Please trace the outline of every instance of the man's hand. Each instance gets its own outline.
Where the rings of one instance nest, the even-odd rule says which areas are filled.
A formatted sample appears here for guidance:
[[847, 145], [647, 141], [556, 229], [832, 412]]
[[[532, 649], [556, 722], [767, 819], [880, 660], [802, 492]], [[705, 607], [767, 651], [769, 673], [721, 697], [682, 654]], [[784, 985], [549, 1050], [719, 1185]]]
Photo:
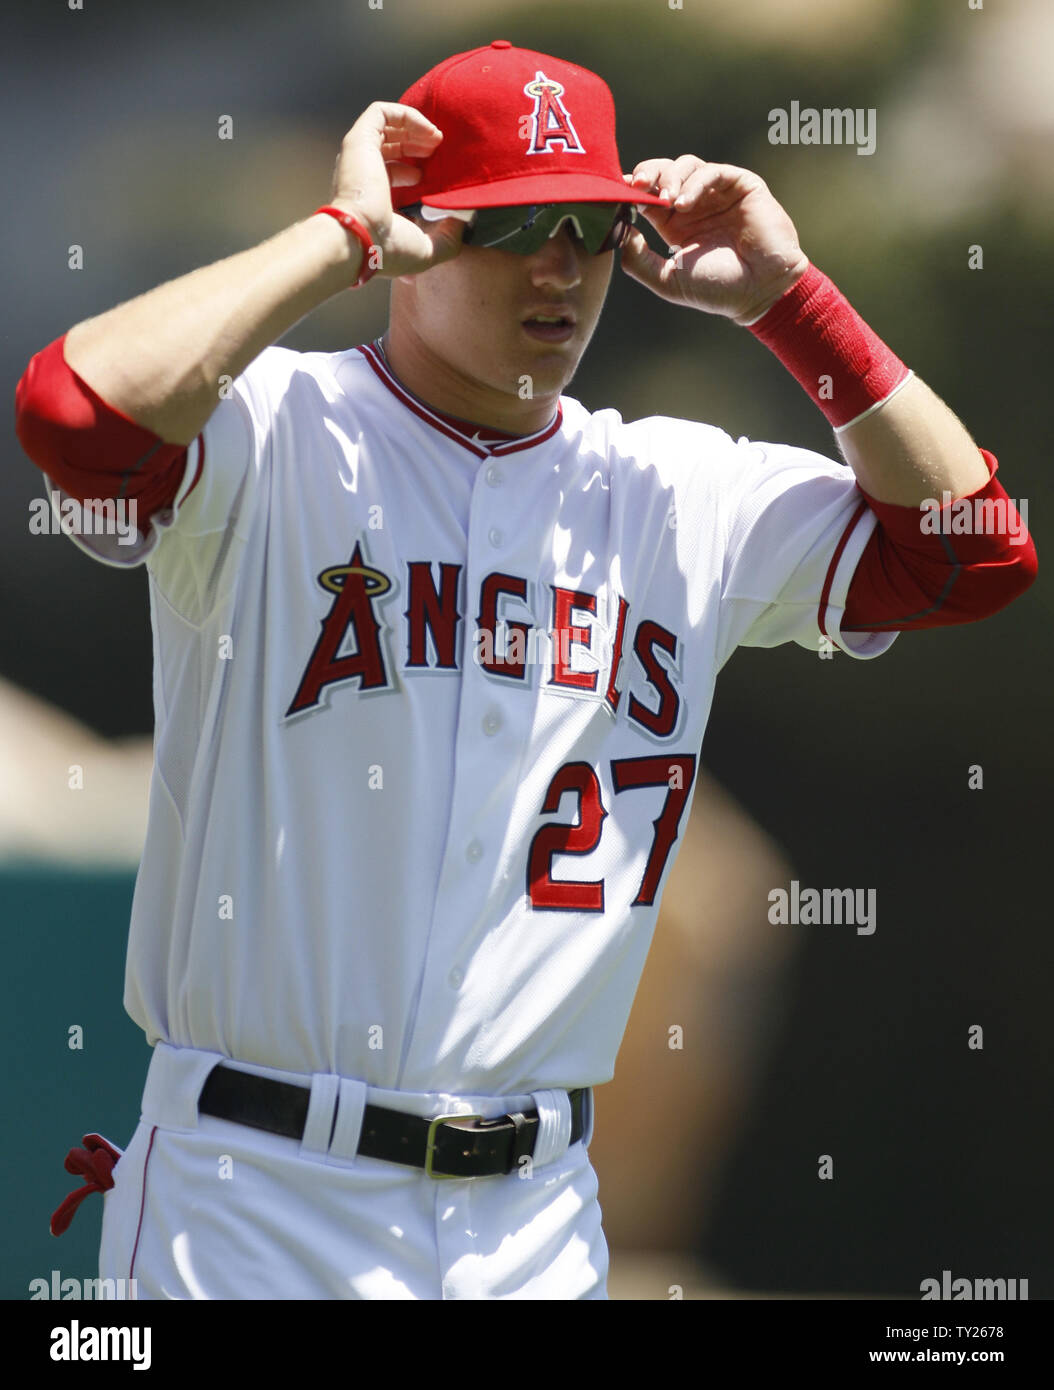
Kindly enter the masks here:
[[734, 166], [707, 162], [690, 154], [676, 160], [654, 159], [641, 162], [626, 179], [632, 188], [670, 196], [669, 208], [646, 206], [642, 213], [672, 250], [667, 260], [651, 249], [640, 231], [632, 230], [621, 252], [622, 269], [654, 292], [671, 302], [748, 323], [762, 316], [809, 268], [792, 221], [758, 175]]
[[464, 224], [454, 217], [421, 226], [392, 210], [391, 187], [415, 184], [421, 178], [421, 170], [408, 161], [427, 159], [439, 145], [443, 133], [417, 110], [403, 104], [377, 101], [368, 106], [343, 139], [334, 172], [331, 203], [364, 222], [382, 256], [376, 274], [388, 278], [417, 273], [457, 256]]

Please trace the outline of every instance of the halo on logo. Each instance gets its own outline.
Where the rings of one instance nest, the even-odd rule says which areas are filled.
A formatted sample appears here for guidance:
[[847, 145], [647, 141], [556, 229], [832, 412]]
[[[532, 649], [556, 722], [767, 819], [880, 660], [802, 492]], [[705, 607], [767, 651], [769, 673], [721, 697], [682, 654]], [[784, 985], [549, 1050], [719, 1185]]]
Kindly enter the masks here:
[[336, 594], [342, 592], [348, 576], [357, 575], [364, 577], [367, 598], [375, 598], [381, 596], [391, 588], [391, 580], [383, 573], [372, 568], [355, 566], [345, 564], [328, 568], [319, 574], [318, 583], [327, 591]]
[[547, 92], [557, 97], [561, 96], [564, 91], [563, 85], [553, 79], [549, 79], [539, 73], [534, 80], [526, 85], [524, 89], [525, 93], [533, 97], [541, 97]]

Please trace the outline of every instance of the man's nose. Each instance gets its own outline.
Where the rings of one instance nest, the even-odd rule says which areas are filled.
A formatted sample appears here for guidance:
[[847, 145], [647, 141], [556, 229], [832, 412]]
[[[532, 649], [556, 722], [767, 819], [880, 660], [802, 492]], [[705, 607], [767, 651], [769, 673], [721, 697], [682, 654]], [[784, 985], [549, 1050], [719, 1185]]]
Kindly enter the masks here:
[[548, 284], [564, 288], [571, 288], [580, 283], [582, 276], [581, 258], [586, 254], [583, 244], [575, 237], [572, 225], [567, 220], [554, 236], [550, 237], [539, 250], [530, 257], [532, 282], [536, 285]]

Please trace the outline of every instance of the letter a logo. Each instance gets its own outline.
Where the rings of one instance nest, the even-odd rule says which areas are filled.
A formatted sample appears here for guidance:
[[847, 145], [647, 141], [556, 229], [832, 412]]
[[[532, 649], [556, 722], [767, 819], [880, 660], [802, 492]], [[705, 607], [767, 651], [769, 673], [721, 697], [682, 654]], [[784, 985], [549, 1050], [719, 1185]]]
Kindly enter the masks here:
[[[320, 634], [303, 674], [296, 694], [286, 714], [287, 718], [318, 706], [329, 685], [357, 680], [361, 692], [389, 687], [389, 682], [380, 640], [382, 626], [374, 614], [373, 601], [394, 590], [390, 577], [368, 565], [363, 557], [361, 542], [356, 544], [349, 564], [328, 567], [318, 577], [319, 586], [335, 596], [328, 613], [321, 621]], [[349, 633], [355, 637], [356, 651], [346, 654], [343, 648]]]
[[534, 79], [525, 86], [524, 93], [534, 99], [533, 124], [532, 137], [527, 150], [527, 154], [546, 153], [550, 147], [562, 142], [564, 150], [569, 153], [585, 153], [566, 108], [560, 99], [564, 91], [563, 86], [538, 71]]

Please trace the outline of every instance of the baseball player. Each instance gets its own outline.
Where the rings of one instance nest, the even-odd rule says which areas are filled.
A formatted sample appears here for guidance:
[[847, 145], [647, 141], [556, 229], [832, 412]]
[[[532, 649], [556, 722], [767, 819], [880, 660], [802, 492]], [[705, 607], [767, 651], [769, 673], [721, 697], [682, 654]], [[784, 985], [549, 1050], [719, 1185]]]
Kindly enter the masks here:
[[[616, 153], [613, 100], [602, 79], [573, 63], [498, 41], [443, 61], [394, 102], [371, 103], [343, 139], [329, 203], [264, 243], [79, 324], [32, 359], [18, 389], [18, 434], [58, 499], [135, 501], [138, 541], [85, 533], [77, 542], [103, 563], [147, 566], [155, 647], [156, 748], [148, 827], [132, 912], [124, 1004], [154, 1046], [138, 1126], [124, 1152], [95, 1134], [67, 1162], [88, 1181], [55, 1215], [60, 1230], [85, 1192], [105, 1190], [101, 1276], [136, 1280], [139, 1298], [605, 1298], [607, 1259], [590, 1143], [592, 1087], [609, 1081], [689, 802], [717, 674], [737, 647], [830, 643], [857, 660], [884, 653], [901, 629], [972, 620], [1002, 608], [1034, 578], [1035, 548], [1010, 526], [955, 534], [921, 525], [926, 498], [1008, 502], [991, 456], [874, 333], [800, 248], [792, 221], [755, 174], [693, 155], [647, 159], [626, 176]], [[597, 325], [618, 253], [625, 273], [676, 307], [729, 318], [771, 348], [825, 412], [846, 462], [783, 445], [735, 440], [707, 423], [588, 410], [565, 391]], [[382, 338], [335, 353], [295, 352], [274, 343], [316, 305], [375, 276], [391, 281], [390, 323]], [[620, 1143], [678, 1143], [677, 1135], [624, 1134]], [[641, 218], [664, 240], [664, 257], [641, 235]]]

